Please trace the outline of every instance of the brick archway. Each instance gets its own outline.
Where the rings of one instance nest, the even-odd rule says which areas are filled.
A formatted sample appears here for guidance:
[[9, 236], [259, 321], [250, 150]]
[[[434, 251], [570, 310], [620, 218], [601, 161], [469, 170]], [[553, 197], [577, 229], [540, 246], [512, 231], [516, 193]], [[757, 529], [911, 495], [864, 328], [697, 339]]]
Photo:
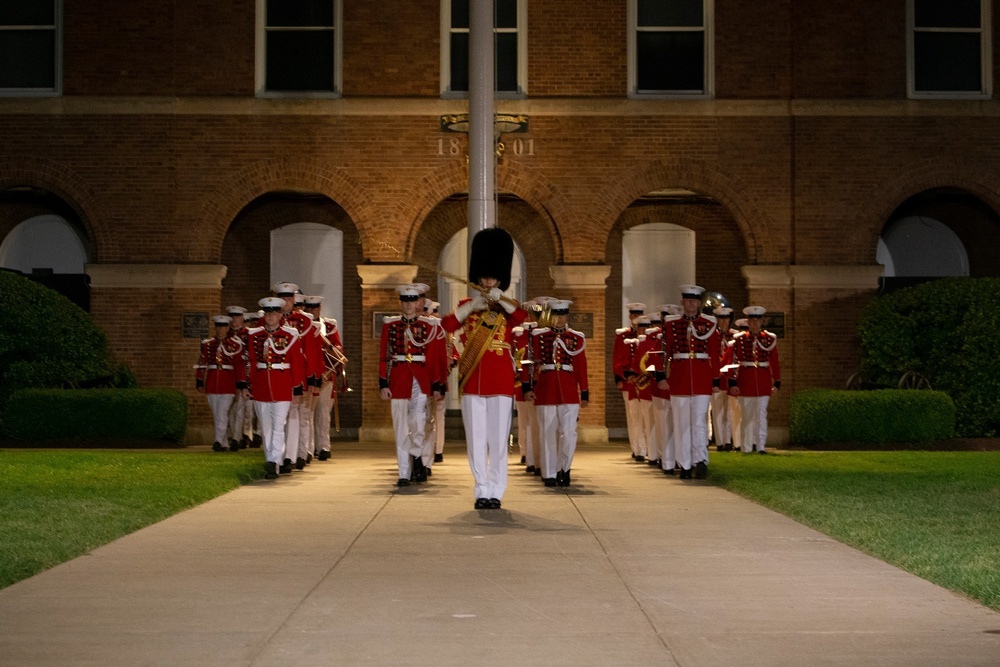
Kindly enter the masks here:
[[[569, 207], [565, 197], [534, 168], [518, 164], [512, 167], [502, 162], [497, 171], [497, 192], [514, 195], [536, 211], [545, 223], [554, 252], [551, 263], [556, 264], [563, 262], [563, 246], [558, 224], [558, 220], [569, 220]], [[406, 256], [411, 257], [415, 251], [418, 237], [429, 214], [443, 201], [453, 194], [468, 191], [468, 174], [465, 166], [457, 161], [426, 175], [403, 201], [399, 211], [399, 219], [411, 221], [410, 230], [407, 240]]]
[[341, 170], [328, 168], [316, 163], [297, 160], [261, 161], [248, 166], [225, 180], [216, 190], [216, 194], [207, 199], [202, 206], [201, 223], [196, 229], [197, 238], [192, 242], [193, 253], [210, 261], [217, 261], [221, 255], [225, 237], [229, 227], [245, 207], [262, 195], [279, 190], [304, 190], [324, 195], [344, 209], [356, 227], [363, 244], [373, 236], [369, 228], [375, 216], [370, 196], [358, 182]]
[[854, 255], [867, 261], [874, 261], [877, 244], [888, 220], [899, 207], [912, 197], [922, 192], [937, 188], [958, 188], [978, 198], [995, 212], [1000, 213], [1000, 189], [982, 170], [963, 163], [929, 160], [905, 170], [895, 178], [878, 184], [864, 200], [866, 204], [859, 211], [848, 231], [854, 232], [845, 234], [844, 243]]
[[763, 213], [763, 209], [750, 188], [737, 177], [726, 173], [707, 162], [686, 158], [648, 163], [623, 173], [596, 197], [591, 223], [601, 231], [600, 238], [602, 243], [610, 235], [622, 214], [635, 200], [648, 193], [664, 187], [684, 188], [712, 197], [729, 211], [743, 236], [748, 255], [747, 260], [749, 264], [765, 261], [788, 261], [788, 258], [769, 257], [766, 252], [772, 241], [771, 225]]
[[57, 196], [76, 213], [93, 245], [93, 262], [122, 261], [115, 236], [106, 231], [105, 224], [109, 218], [82, 177], [58, 162], [37, 157], [0, 158], [0, 191], [15, 187], [36, 187], [47, 191]]

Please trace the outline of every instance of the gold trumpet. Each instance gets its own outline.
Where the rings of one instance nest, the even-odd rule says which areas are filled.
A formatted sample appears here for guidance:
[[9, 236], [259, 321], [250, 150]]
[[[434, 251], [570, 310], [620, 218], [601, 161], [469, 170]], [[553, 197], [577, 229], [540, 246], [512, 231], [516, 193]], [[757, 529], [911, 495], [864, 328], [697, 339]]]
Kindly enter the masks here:
[[646, 369], [647, 369], [649, 361], [649, 352], [647, 352], [640, 358], [640, 364], [641, 372], [635, 376], [635, 380], [634, 382], [637, 389], [641, 391], [646, 389], [652, 381], [652, 377]]

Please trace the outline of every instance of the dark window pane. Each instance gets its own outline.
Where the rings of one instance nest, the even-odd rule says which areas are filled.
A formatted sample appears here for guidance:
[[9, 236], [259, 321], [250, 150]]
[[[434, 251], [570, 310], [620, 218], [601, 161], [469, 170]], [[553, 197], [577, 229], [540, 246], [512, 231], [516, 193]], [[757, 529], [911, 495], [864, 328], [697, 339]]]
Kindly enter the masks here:
[[316, 26], [329, 27], [334, 25], [333, 0], [269, 0], [267, 4], [267, 27], [311, 27]]
[[925, 33], [917, 32], [914, 36], [914, 63], [915, 87], [917, 91], [968, 92], [981, 92], [981, 48], [980, 35], [963, 33]]
[[266, 88], [270, 91], [334, 91], [333, 65], [333, 45], [334, 37], [332, 31], [273, 31], [267, 33], [267, 51]]
[[468, 33], [455, 33], [451, 35], [450, 66], [451, 79], [450, 90], [455, 91], [468, 91], [469, 87], [469, 37]]
[[451, 28], [469, 29], [469, 0], [452, 0], [451, 5]]
[[502, 33], [496, 35], [495, 54], [496, 63], [495, 80], [495, 86], [497, 91], [518, 91], [518, 82], [517, 71], [518, 67], [517, 34], [513, 33]]
[[637, 38], [637, 88], [640, 92], [647, 91], [704, 91], [704, 37], [702, 32], [667, 32], [665, 33], [638, 33]]
[[55, 25], [55, 4], [53, 0], [0, 0], [0, 25], [5, 26], [28, 25]]
[[495, 0], [495, 27], [500, 28], [517, 28], [517, 0]]
[[0, 31], [0, 88], [22, 88], [55, 89], [55, 39], [54, 32], [50, 30], [36, 31], [19, 31]]
[[638, 26], [643, 27], [703, 27], [703, 0], [638, 0]]
[[981, 11], [980, 0], [914, 0], [915, 27], [957, 28], [979, 28], [981, 24]]

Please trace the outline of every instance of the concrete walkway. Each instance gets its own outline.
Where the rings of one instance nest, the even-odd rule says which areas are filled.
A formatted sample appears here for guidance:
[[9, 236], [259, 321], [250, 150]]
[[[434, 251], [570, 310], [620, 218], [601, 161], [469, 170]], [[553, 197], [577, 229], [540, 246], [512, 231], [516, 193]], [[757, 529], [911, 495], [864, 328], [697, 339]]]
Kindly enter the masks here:
[[548, 489], [513, 465], [503, 510], [473, 511], [469, 466], [456, 443], [427, 484], [396, 491], [392, 445], [340, 448], [331, 462], [315, 463], [291, 478], [249, 485], [0, 591], [0, 666], [251, 665], [655, 665], [659, 666], [804, 665], [1000, 665], [1000, 614], [842, 545], [791, 520], [703, 482], [682, 482], [631, 461], [624, 447], [580, 451], [570, 489]]

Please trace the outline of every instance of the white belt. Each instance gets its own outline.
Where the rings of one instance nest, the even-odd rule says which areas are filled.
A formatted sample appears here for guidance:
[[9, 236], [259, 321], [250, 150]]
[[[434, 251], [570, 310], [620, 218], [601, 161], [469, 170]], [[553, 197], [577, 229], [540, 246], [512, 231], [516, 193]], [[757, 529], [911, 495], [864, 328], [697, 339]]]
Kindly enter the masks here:
[[571, 364], [561, 364], [557, 363], [555, 364], [541, 364], [539, 367], [542, 371], [559, 370], [571, 372], [573, 368]]
[[414, 355], [408, 354], [406, 355], [393, 355], [391, 358], [392, 361], [399, 362], [425, 362], [425, 355]]
[[207, 369], [233, 370], [233, 366], [229, 365], [209, 365], [208, 364]]
[[709, 355], [706, 353], [676, 353], [672, 355], [672, 359], [676, 360], [693, 359], [709, 359]]
[[282, 370], [289, 369], [291, 364], [287, 363], [271, 363], [257, 362], [257, 369], [273, 369]]
[[769, 362], [763, 361], [765, 362], [757, 362], [743, 361], [745, 362], [740, 362], [740, 366], [745, 367], [762, 367], [764, 368], [769, 367]]

